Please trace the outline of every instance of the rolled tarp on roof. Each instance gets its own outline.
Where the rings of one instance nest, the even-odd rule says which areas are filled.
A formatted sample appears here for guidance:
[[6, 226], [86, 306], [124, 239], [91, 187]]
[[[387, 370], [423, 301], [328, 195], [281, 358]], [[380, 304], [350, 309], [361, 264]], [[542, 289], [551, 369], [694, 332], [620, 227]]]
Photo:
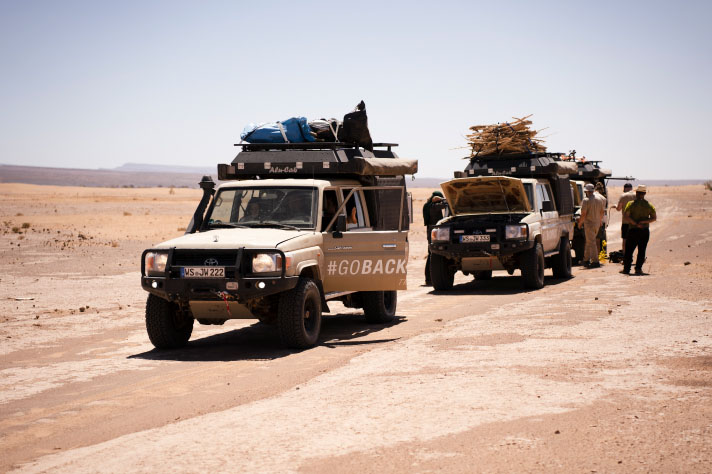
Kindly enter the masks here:
[[417, 173], [418, 169], [418, 161], [398, 158], [362, 158], [358, 157], [353, 159], [354, 163], [361, 167], [361, 175], [385, 175], [389, 176], [410, 175]]
[[567, 161], [555, 161], [553, 162], [557, 167], [556, 174], [576, 174], [578, 171], [578, 167], [575, 162]]

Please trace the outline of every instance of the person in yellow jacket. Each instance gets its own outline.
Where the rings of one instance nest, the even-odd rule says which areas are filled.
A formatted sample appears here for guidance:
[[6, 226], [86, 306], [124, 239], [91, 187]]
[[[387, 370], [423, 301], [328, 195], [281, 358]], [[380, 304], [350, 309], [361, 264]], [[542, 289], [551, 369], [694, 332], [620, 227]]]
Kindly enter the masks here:
[[[623, 212], [627, 204], [635, 199], [635, 192], [633, 191], [633, 187], [631, 183], [625, 183], [623, 189], [624, 193], [620, 196], [617, 206], [611, 206], [611, 209], [614, 209], [620, 212]], [[624, 214], [622, 217], [621, 231], [622, 245], [622, 251], [625, 252], [625, 245], [627, 233], [630, 226], [629, 221]]]
[[635, 274], [640, 275], [644, 274], [642, 268], [645, 261], [645, 256], [650, 234], [649, 229], [649, 225], [657, 220], [656, 211], [653, 205], [648, 202], [645, 198], [647, 190], [646, 185], [639, 185], [636, 189], [636, 196], [634, 200], [625, 205], [624, 215], [630, 222], [628, 232], [626, 238], [626, 243], [622, 274], [629, 274], [633, 258], [633, 254], [637, 246], [637, 255], [635, 269]]

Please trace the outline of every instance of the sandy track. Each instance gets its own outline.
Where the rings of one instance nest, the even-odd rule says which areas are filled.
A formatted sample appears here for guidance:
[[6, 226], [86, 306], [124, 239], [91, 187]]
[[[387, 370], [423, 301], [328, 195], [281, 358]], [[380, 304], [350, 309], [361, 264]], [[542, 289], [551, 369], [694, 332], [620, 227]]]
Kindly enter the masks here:
[[[335, 470], [493, 472], [514, 470], [707, 472], [711, 463], [712, 303], [710, 287], [712, 198], [699, 187], [653, 189], [649, 197], [661, 212], [649, 249], [651, 275], [641, 278], [620, 276], [612, 263], [599, 270], [576, 270], [576, 278], [566, 281], [548, 280], [543, 291], [522, 292], [518, 278], [497, 273], [491, 282], [473, 282], [459, 274], [454, 292], [439, 295], [420, 285], [425, 251], [421, 226], [412, 233], [409, 291], [399, 293], [399, 320], [386, 328], [364, 324], [359, 313], [334, 304], [337, 316], [326, 318], [321, 345], [299, 353], [283, 350], [269, 327], [229, 321], [224, 327], [197, 326], [190, 346], [183, 351], [153, 352], [142, 325], [142, 295], [135, 270], [127, 273], [148, 230], [122, 226], [122, 218], [150, 205], [157, 235], [180, 225], [177, 209], [193, 207], [186, 196], [156, 196], [152, 190], [130, 190], [124, 200], [88, 189], [105, 218], [102, 233], [124, 235], [117, 246], [76, 246], [69, 251], [46, 245], [49, 232], [5, 233], [9, 238], [1, 244], [3, 344], [0, 348], [0, 469], [39, 472], [194, 471], [331, 472]], [[43, 187], [0, 189], [16, 197], [6, 218], [13, 225], [32, 218], [43, 221], [42, 211], [29, 198]], [[47, 262], [64, 258], [75, 276], [34, 265], [18, 267], [26, 252]], [[86, 257], [111, 257], [109, 270], [100, 279]], [[81, 208], [69, 191], [58, 189], [69, 210]], [[77, 236], [77, 221], [67, 218], [59, 231]]]

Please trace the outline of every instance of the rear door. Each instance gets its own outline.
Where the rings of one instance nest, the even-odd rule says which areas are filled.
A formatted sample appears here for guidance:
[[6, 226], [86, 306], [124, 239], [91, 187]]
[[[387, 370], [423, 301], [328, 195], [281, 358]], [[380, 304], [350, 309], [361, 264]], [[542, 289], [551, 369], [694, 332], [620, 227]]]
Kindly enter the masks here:
[[[371, 221], [365, 201], [365, 193], [383, 190], [399, 191], [405, 200], [405, 188], [388, 186], [356, 186], [340, 188], [338, 195], [340, 204], [337, 214], [326, 227], [323, 236], [325, 263], [325, 273], [322, 277], [325, 293], [348, 291], [385, 291], [406, 289], [406, 268], [408, 256], [407, 230], [403, 228], [402, 223], [395, 229], [375, 229]], [[347, 216], [347, 229], [343, 232], [335, 234], [332, 229], [338, 215]]]

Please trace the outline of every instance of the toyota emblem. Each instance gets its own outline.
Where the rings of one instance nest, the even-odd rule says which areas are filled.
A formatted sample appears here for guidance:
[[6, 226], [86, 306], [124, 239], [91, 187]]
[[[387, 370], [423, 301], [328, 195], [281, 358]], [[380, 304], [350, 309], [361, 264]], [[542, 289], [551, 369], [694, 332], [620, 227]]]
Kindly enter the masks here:
[[209, 258], [204, 261], [204, 265], [207, 266], [217, 266], [219, 263], [217, 259], [213, 258]]

